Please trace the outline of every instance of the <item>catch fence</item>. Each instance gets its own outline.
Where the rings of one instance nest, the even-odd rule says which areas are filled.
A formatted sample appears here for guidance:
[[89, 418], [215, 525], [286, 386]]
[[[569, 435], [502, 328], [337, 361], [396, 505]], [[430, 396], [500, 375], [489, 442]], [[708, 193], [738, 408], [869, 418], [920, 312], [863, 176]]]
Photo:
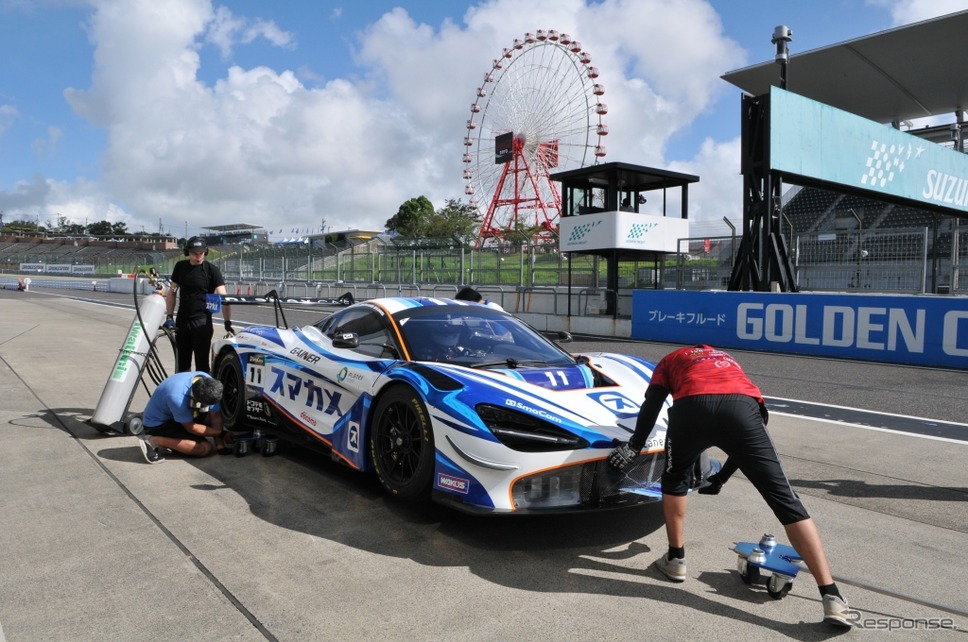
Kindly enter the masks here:
[[[571, 288], [590, 297], [605, 291], [608, 281], [608, 264], [601, 256], [559, 253], [556, 242], [505, 242], [478, 249], [435, 239], [398, 242], [376, 239], [348, 246], [312, 243], [265, 246], [236, 245], [211, 248], [208, 258], [220, 267], [230, 288], [241, 292], [285, 286], [314, 293], [352, 287], [358, 290], [452, 294], [465, 283], [490, 292]], [[896, 293], [966, 293], [959, 277], [968, 265], [968, 243], [960, 243], [960, 226], [953, 224], [942, 228], [914, 228], [898, 230], [854, 230], [796, 234], [787, 238], [796, 281], [801, 291], [846, 291]], [[727, 290], [740, 242], [739, 236], [679, 239], [678, 253], [657, 261], [646, 259], [617, 262], [619, 298], [637, 289]], [[6, 274], [74, 274], [89, 278], [131, 274], [147, 266], [169, 275], [181, 252], [153, 252], [53, 253], [5, 251], [0, 247], [0, 271]]]

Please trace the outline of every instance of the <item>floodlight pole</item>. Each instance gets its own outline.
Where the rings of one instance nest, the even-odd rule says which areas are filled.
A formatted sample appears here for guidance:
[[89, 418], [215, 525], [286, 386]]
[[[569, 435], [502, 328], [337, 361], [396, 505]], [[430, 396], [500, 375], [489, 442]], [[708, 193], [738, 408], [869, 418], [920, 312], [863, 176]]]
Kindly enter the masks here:
[[775, 28], [771, 41], [776, 47], [775, 62], [780, 65], [780, 87], [787, 90], [788, 78], [788, 66], [789, 58], [788, 43], [792, 41], [792, 30], [784, 25], [780, 25]]
[[[768, 95], [760, 96], [743, 95], [742, 99], [742, 171], [744, 178], [743, 236], [733, 265], [728, 288], [733, 291], [770, 291], [777, 287], [782, 291], [798, 292], [798, 288], [785, 241], [781, 233], [782, 176], [771, 169], [768, 127], [770, 116]], [[776, 46], [776, 61], [780, 66], [780, 87], [786, 90], [788, 82], [788, 44], [792, 39], [792, 30], [785, 26], [776, 26], [771, 42]]]
[[[784, 25], [778, 25], [775, 29], [771, 42], [776, 46], [775, 62], [780, 66], [780, 87], [786, 91], [788, 85], [789, 61], [789, 44], [792, 40], [792, 30]], [[777, 175], [774, 184], [774, 202], [773, 206], [782, 216], [782, 192], [783, 188], [782, 179]], [[771, 214], [771, 227], [775, 227], [775, 231], [782, 236], [781, 229], [782, 221], [778, 215]], [[775, 226], [772, 226], [772, 221], [775, 217], [776, 221]]]

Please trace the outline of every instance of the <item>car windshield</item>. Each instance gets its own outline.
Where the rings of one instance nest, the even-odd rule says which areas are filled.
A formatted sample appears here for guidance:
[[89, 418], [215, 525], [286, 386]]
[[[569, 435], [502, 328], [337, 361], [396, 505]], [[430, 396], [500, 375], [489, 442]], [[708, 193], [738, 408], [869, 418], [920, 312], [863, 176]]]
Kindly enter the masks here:
[[414, 360], [447, 362], [473, 367], [561, 367], [575, 364], [574, 359], [555, 344], [516, 318], [482, 306], [466, 305], [442, 307], [424, 307], [399, 313], [396, 317], [409, 353]]

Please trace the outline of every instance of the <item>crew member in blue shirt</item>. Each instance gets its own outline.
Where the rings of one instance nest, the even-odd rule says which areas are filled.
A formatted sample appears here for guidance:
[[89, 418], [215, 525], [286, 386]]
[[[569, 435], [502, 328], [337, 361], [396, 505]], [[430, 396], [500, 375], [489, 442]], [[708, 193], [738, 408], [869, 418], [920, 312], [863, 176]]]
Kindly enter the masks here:
[[[206, 373], [198, 371], [176, 373], [167, 378], [157, 387], [147, 403], [143, 415], [143, 431], [140, 437], [139, 444], [146, 460], [151, 464], [165, 460], [159, 449], [165, 449], [193, 457], [206, 457], [217, 451], [222, 452], [231, 441], [231, 433], [224, 430], [220, 404], [223, 388], [221, 383]], [[214, 444], [208, 440], [213, 437]]]

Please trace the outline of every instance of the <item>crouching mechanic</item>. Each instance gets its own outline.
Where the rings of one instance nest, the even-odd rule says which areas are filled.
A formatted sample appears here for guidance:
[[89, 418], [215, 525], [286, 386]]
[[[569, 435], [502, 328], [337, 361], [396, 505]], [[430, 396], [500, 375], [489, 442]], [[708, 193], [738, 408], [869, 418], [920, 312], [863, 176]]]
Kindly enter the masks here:
[[737, 466], [763, 497], [783, 526], [791, 544], [801, 556], [817, 582], [822, 599], [825, 621], [838, 626], [851, 626], [846, 618], [848, 607], [832, 577], [818, 530], [786, 477], [771, 439], [765, 428], [766, 408], [760, 392], [730, 355], [705, 344], [676, 350], [662, 358], [655, 369], [638, 416], [635, 430], [629, 442], [613, 450], [607, 461], [621, 470], [639, 455], [668, 395], [672, 395], [673, 403], [669, 411], [665, 445], [666, 464], [662, 477], [663, 506], [669, 550], [653, 564], [669, 580], [680, 583], [686, 579], [686, 561], [684, 547], [684, 526], [688, 490], [694, 465], [704, 450], [714, 446], [727, 453], [729, 463]]
[[[223, 390], [222, 384], [206, 373], [198, 371], [175, 373], [157, 387], [147, 403], [143, 415], [143, 431], [140, 437], [139, 444], [146, 460], [150, 463], [165, 461], [158, 449], [168, 449], [191, 457], [204, 457], [223, 450], [231, 441], [231, 434], [223, 429], [223, 420], [219, 406]], [[209, 442], [208, 437], [214, 437], [215, 445]]]

